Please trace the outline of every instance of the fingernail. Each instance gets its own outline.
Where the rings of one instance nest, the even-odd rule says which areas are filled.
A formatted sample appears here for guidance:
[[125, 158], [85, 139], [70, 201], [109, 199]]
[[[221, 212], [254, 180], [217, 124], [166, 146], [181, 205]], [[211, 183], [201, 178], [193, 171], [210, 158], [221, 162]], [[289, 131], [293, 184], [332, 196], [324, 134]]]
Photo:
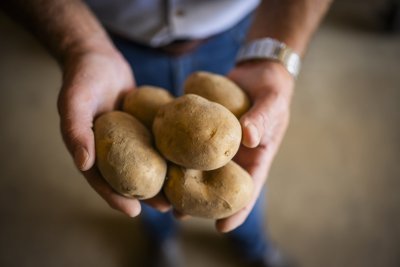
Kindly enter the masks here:
[[137, 217], [141, 212], [141, 208], [140, 206], [138, 207], [137, 208], [130, 211], [129, 210], [128, 216], [132, 218]]
[[172, 207], [173, 206], [170, 206], [166, 207], [161, 207], [158, 209], [161, 213], [165, 213], [170, 211]]
[[244, 145], [251, 148], [257, 146], [258, 143], [260, 138], [259, 133], [257, 128], [253, 123], [249, 122], [248, 121], [245, 125], [245, 127], [247, 130], [247, 135], [245, 139], [244, 137]]
[[87, 170], [85, 168], [89, 158], [89, 155], [86, 149], [80, 146], [75, 150], [74, 156], [74, 160], [76, 165], [79, 170], [83, 171]]

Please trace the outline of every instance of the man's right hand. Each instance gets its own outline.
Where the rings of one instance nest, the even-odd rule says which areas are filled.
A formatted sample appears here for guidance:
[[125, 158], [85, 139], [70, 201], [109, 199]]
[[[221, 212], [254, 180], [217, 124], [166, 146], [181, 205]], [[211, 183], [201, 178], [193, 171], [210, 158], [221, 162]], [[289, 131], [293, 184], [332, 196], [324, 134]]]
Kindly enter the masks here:
[[[11, 16], [21, 22], [37, 36], [61, 64], [63, 72], [63, 82], [58, 101], [58, 107], [61, 124], [61, 130], [66, 146], [73, 157], [76, 165], [86, 178], [92, 187], [107, 201], [110, 206], [132, 217], [138, 215], [141, 209], [139, 201], [135, 199], [129, 199], [119, 195], [106, 183], [95, 166], [95, 154], [94, 135], [92, 129], [94, 119], [102, 113], [116, 109], [127, 91], [135, 89], [135, 83], [130, 66], [112, 44], [103, 27], [83, 1], [59, 0], [16, 0], [0, 2], [1, 7]], [[170, 205], [161, 195], [149, 200], [143, 201], [161, 211], [169, 210]]]
[[[120, 106], [121, 101], [126, 93], [135, 87], [135, 82], [130, 67], [123, 57], [114, 49], [95, 50], [80, 53], [65, 60], [63, 64], [63, 82], [58, 101], [58, 107], [60, 118], [62, 135], [65, 143], [74, 160], [77, 167], [83, 174], [89, 183], [106, 202], [113, 208], [133, 217], [137, 216], [141, 210], [140, 202], [136, 199], [129, 199], [116, 193], [101, 176], [95, 165], [95, 153], [94, 134], [92, 129], [94, 119], [102, 113], [116, 109]], [[161, 194], [145, 202], [161, 211], [169, 210], [170, 205]]]

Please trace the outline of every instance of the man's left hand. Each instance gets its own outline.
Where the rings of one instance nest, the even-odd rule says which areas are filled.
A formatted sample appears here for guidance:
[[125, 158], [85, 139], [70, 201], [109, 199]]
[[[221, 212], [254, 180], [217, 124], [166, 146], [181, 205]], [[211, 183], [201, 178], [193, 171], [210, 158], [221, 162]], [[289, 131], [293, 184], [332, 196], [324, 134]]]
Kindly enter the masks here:
[[289, 107], [294, 85], [294, 79], [280, 63], [271, 61], [264, 60], [262, 61], [246, 62], [234, 68], [227, 76], [240, 86], [248, 95], [252, 103], [250, 110], [241, 117], [240, 122], [242, 126], [243, 133], [242, 144], [234, 159], [237, 163], [247, 170], [254, 180], [254, 192], [251, 201], [247, 206], [228, 218], [220, 219], [216, 221], [216, 227], [219, 232], [225, 233], [233, 230], [242, 224], [246, 219], [255, 204], [264, 185], [274, 157], [277, 152], [286, 130], [289, 120]]

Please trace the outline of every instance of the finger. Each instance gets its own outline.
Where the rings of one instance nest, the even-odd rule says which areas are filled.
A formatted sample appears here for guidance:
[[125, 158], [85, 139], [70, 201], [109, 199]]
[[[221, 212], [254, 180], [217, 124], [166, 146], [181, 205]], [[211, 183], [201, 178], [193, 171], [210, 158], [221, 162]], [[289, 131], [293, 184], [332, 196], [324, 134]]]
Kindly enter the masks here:
[[75, 164], [80, 171], [87, 171], [94, 165], [95, 159], [94, 134], [92, 130], [94, 113], [92, 108], [93, 102], [86, 100], [76, 100], [73, 98], [68, 99], [67, 97], [60, 96], [59, 105], [60, 119], [60, 126], [63, 138], [66, 145], [73, 157]]
[[136, 199], [132, 199], [124, 197], [116, 193], [106, 182], [100, 175], [96, 167], [84, 172], [83, 173], [86, 178], [88, 182], [103, 199], [114, 209], [118, 210], [127, 215], [131, 217], [135, 217], [141, 213], [141, 207], [140, 202]]
[[183, 221], [183, 220], [187, 220], [191, 218], [191, 216], [180, 212], [175, 209], [173, 209], [173, 214], [176, 219]]
[[252, 209], [256, 201], [252, 201], [251, 203], [233, 215], [227, 218], [217, 220], [215, 225], [218, 232], [222, 233], [226, 233], [231, 231], [242, 225], [248, 216]]
[[171, 205], [168, 201], [163, 193], [164, 192], [161, 192], [154, 197], [150, 199], [143, 200], [141, 201], [149, 205], [155, 209], [161, 212], [166, 212], [170, 210], [171, 209]]
[[243, 136], [242, 140], [242, 144], [247, 147], [252, 148], [256, 147], [260, 144], [261, 138], [264, 134], [267, 122], [268, 115], [267, 114], [267, 109], [265, 105], [262, 101], [256, 101], [250, 110], [243, 115], [240, 120], [242, 126]]
[[226, 218], [220, 219], [216, 221], [216, 230], [222, 233], [226, 233], [231, 231], [235, 229], [244, 223], [246, 219], [249, 215], [253, 208], [261, 192], [266, 179], [270, 164], [271, 164], [271, 158], [260, 156], [260, 160], [262, 157], [264, 163], [261, 167], [257, 164], [246, 169], [253, 178], [254, 184], [254, 189], [251, 201], [242, 209], [233, 215]]

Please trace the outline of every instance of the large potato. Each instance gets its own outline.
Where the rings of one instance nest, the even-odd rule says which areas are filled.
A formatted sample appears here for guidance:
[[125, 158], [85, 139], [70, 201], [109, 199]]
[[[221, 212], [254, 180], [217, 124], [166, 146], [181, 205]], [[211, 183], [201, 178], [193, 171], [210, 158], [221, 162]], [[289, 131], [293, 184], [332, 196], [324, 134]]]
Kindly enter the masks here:
[[153, 123], [153, 131], [157, 148], [166, 158], [174, 163], [191, 169], [204, 170], [210, 170], [219, 168], [223, 166], [231, 160], [238, 150], [241, 140], [241, 127], [239, 122], [234, 115], [221, 105], [207, 100], [197, 95], [188, 94], [180, 97], [160, 108]]
[[151, 129], [154, 118], [159, 108], [163, 105], [173, 100], [174, 98], [169, 92], [162, 88], [153, 86], [141, 86], [134, 90], [133, 90], [126, 95], [124, 101], [123, 106], [123, 110], [128, 113], [132, 115], [136, 118], [142, 123], [149, 129]]
[[190, 75], [185, 82], [184, 88], [185, 94], [194, 94], [199, 95], [211, 101], [216, 102], [224, 106], [234, 114], [239, 119], [250, 107], [250, 101], [246, 94], [233, 82], [227, 78], [223, 76], [206, 72], [200, 71], [202, 72], [196, 72]]
[[198, 217], [218, 219], [227, 217], [237, 212], [250, 202], [253, 190], [253, 181], [250, 175], [238, 165], [231, 160], [227, 165], [218, 169], [210, 171], [203, 171], [187, 169], [176, 165], [170, 165], [168, 168], [167, 179], [163, 188], [165, 195], [176, 210], [182, 213]]
[[137, 119], [126, 113], [118, 111], [112, 111], [100, 116], [95, 122], [94, 128], [95, 136], [96, 158], [97, 166], [104, 178], [111, 186], [116, 191], [125, 196], [140, 199], [145, 199], [153, 197], [161, 190], [166, 174], [167, 167], [165, 161], [152, 146], [152, 139], [149, 131]]

